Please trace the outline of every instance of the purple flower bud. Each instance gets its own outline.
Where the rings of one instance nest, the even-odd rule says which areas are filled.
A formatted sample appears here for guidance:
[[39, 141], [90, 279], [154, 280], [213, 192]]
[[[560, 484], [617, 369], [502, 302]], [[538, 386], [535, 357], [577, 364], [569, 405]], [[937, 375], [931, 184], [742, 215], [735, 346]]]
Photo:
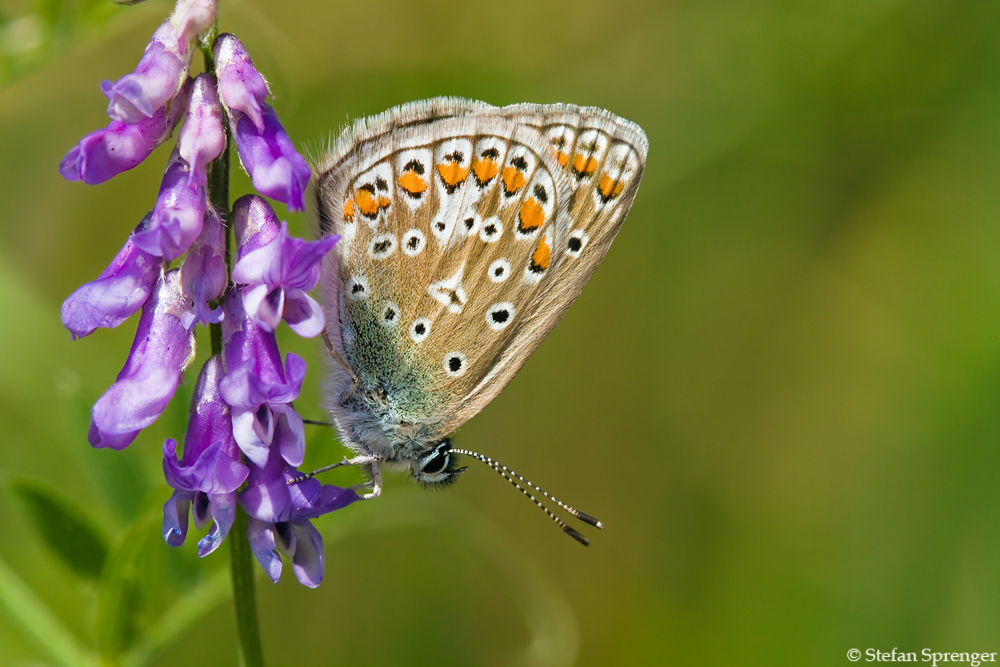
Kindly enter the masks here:
[[187, 45], [198, 35], [211, 28], [215, 20], [216, 14], [216, 0], [178, 0], [172, 15], [171, 20], [178, 29], [180, 36], [180, 40]]
[[174, 24], [169, 20], [161, 25], [152, 38], [134, 72], [123, 77], [116, 82], [104, 81], [101, 85], [102, 92], [109, 98], [108, 115], [113, 119], [134, 125], [151, 116], [179, 91], [186, 78], [192, 52]]
[[182, 459], [178, 462], [176, 458], [176, 443], [173, 439], [165, 441], [163, 467], [167, 483], [176, 490], [164, 507], [164, 539], [172, 546], [179, 546], [186, 537], [188, 508], [193, 504], [196, 526], [200, 529], [211, 518], [216, 523], [210, 533], [199, 542], [199, 555], [204, 556], [213, 551], [223, 540], [231, 527], [235, 515], [236, 491], [247, 477], [250, 470], [239, 461], [239, 449], [233, 437], [229, 407], [222, 401], [217, 385], [224, 372], [222, 359], [214, 355], [203, 367], [194, 391]]
[[255, 68], [245, 48], [233, 34], [223, 33], [216, 38], [213, 44], [213, 52], [216, 63], [216, 70], [219, 81], [219, 92], [223, 103], [231, 115], [238, 113], [248, 116], [259, 131], [265, 131], [261, 106], [270, 93], [265, 79]]
[[206, 325], [221, 322], [224, 316], [221, 306], [211, 310], [208, 302], [219, 299], [227, 284], [227, 270], [225, 262], [225, 229], [215, 211], [210, 210], [206, 212], [203, 230], [188, 253], [181, 267], [181, 283], [185, 293], [194, 303], [193, 308], [182, 315], [181, 322], [186, 329], [190, 329], [200, 322]]
[[251, 176], [255, 188], [265, 195], [284, 203], [293, 211], [304, 210], [304, 192], [311, 175], [308, 164], [296, 150], [271, 107], [264, 102], [268, 93], [266, 82], [253, 65], [243, 45], [233, 35], [223, 34], [216, 39], [213, 49], [216, 58], [220, 97], [227, 111], [241, 163]]
[[238, 153], [241, 163], [251, 176], [254, 187], [266, 196], [286, 204], [291, 211], [301, 211], [305, 209], [304, 194], [312, 173], [305, 160], [297, 151], [278, 120], [272, 108], [262, 103], [264, 130], [260, 132], [246, 115], [230, 122], [234, 130]]
[[[97, 279], [82, 286], [66, 299], [61, 310], [63, 324], [72, 334], [74, 339], [86, 336], [99, 327], [116, 327], [141, 308], [146, 301], [161, 271], [162, 260], [142, 250], [135, 245], [130, 234], [129, 239], [111, 263]], [[148, 226], [150, 215], [147, 215], [133, 233], [140, 232]]]
[[245, 316], [238, 291], [231, 290], [224, 299], [223, 337], [225, 362], [228, 373], [220, 383], [220, 394], [232, 408], [234, 437], [242, 450], [251, 461], [260, 466], [265, 464], [270, 449], [277, 449], [287, 462], [293, 465], [300, 465], [304, 455], [304, 430], [302, 420], [292, 407], [291, 402], [298, 397], [306, 370], [306, 362], [293, 353], [287, 354], [283, 368], [274, 333], [261, 328]]
[[219, 102], [213, 77], [202, 73], [195, 79], [192, 89], [185, 122], [180, 131], [178, 141], [179, 154], [190, 166], [188, 187], [200, 187], [206, 184], [206, 166], [223, 152], [226, 144], [226, 138], [222, 120], [222, 108]]
[[264, 465], [251, 468], [247, 488], [239, 496], [239, 502], [249, 514], [248, 537], [253, 553], [273, 581], [279, 581], [282, 568], [279, 552], [291, 557], [296, 576], [301, 583], [310, 587], [316, 587], [323, 581], [324, 557], [322, 537], [308, 520], [344, 507], [359, 499], [354, 490], [321, 484], [313, 478], [290, 486], [289, 481], [300, 475], [273, 450]]
[[159, 416], [176, 390], [182, 372], [193, 359], [195, 346], [194, 334], [183, 327], [179, 319], [190, 305], [181, 288], [178, 270], [173, 270], [161, 275], [143, 308], [135, 338], [124, 367], [113, 385], [94, 405], [88, 439], [92, 446], [122, 449], [132, 442], [140, 430], [153, 423]]
[[207, 203], [204, 187], [188, 188], [189, 166], [175, 148], [171, 156], [161, 184], [156, 206], [153, 211], [148, 229], [134, 235], [134, 243], [147, 252], [172, 261], [184, 253], [202, 231]]
[[154, 149], [169, 137], [187, 109], [189, 89], [186, 85], [167, 107], [162, 107], [136, 124], [129, 124], [115, 119], [106, 128], [93, 132], [82, 139], [77, 146], [70, 150], [60, 164], [59, 171], [64, 178], [71, 181], [81, 180], [89, 185], [99, 184], [138, 165], [148, 157]]
[[276, 215], [271, 207], [263, 198], [256, 195], [245, 195], [234, 202], [232, 216], [237, 247], [237, 261], [250, 252], [268, 243], [278, 236], [280, 224]]
[[249, 318], [266, 330], [274, 331], [283, 316], [293, 331], [304, 337], [313, 337], [322, 332], [326, 323], [322, 308], [307, 292], [315, 287], [320, 277], [322, 259], [341, 237], [333, 234], [311, 243], [288, 235], [287, 223], [282, 222], [278, 236], [263, 246], [242, 255], [234, 267], [233, 276], [235, 282], [247, 285], [244, 291], [244, 307]]

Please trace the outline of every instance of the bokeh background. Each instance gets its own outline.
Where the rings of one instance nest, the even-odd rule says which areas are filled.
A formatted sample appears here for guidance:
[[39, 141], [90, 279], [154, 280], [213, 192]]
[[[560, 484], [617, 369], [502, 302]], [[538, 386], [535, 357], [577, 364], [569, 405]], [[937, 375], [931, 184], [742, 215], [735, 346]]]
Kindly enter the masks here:
[[[275, 106], [295, 142], [313, 153], [349, 120], [407, 101], [447, 93], [500, 104], [561, 101], [604, 107], [643, 126], [651, 144], [643, 185], [616, 243], [578, 301], [507, 389], [457, 434], [455, 443], [493, 456], [606, 522], [588, 550], [572, 542], [493, 472], [475, 464], [455, 487], [434, 494], [391, 474], [381, 500], [349, 508], [317, 522], [327, 539], [326, 582], [316, 591], [299, 586], [289, 568], [280, 584], [258, 583], [265, 656], [270, 665], [845, 665], [848, 650], [1000, 651], [1000, 8], [994, 1], [868, 0], [810, 3], [772, 0], [452, 3], [221, 0], [220, 27], [239, 35], [273, 85]], [[7, 591], [0, 627], [0, 665], [59, 664], [25, 628], [41, 607], [80, 644], [124, 665], [235, 665], [235, 624], [226, 591], [227, 550], [198, 561], [192, 541], [172, 551], [159, 538], [159, 507], [169, 495], [159, 468], [163, 438], [181, 436], [187, 386], [164, 417], [122, 454], [91, 450], [85, 438], [88, 405], [115, 379], [131, 341], [136, 321], [73, 343], [58, 321], [61, 300], [103, 269], [153, 202], [169, 148], [164, 146], [140, 167], [96, 188], [60, 180], [56, 165], [82, 135], [107, 123], [98, 82], [129, 72], [172, 3], [160, 0], [125, 9], [94, 1], [0, 0], [0, 526], [0, 587]], [[282, 345], [311, 361], [299, 412], [320, 419], [320, 343], [283, 335]], [[329, 431], [310, 431], [307, 467], [340, 458]], [[310, 218], [277, 209], [303, 235]], [[236, 173], [233, 197], [250, 191], [247, 177]], [[327, 479], [351, 484], [350, 470]]]

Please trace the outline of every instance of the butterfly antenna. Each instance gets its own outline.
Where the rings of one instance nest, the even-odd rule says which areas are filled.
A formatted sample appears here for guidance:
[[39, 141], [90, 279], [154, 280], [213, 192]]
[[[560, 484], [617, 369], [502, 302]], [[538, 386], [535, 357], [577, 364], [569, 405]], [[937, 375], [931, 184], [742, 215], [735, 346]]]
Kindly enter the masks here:
[[526, 489], [516, 482], [515, 478], [529, 487], [537, 491], [572, 515], [584, 522], [603, 530], [603, 523], [595, 518], [585, 513], [581, 512], [559, 500], [541, 488], [505, 466], [487, 456], [474, 452], [462, 449], [452, 448], [450, 452], [470, 456], [488, 465], [532, 501], [556, 523], [565, 532], [583, 545], [588, 546], [589, 542], [583, 535], [568, 525], [537, 499]]

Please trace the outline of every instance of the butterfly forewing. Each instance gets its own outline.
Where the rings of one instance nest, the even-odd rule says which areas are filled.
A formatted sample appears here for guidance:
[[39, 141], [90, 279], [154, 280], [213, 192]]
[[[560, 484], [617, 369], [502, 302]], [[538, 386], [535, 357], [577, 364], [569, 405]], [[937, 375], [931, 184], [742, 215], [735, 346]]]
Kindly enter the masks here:
[[[321, 232], [344, 235], [326, 265], [328, 335], [360, 380], [360, 389], [381, 396], [376, 423], [392, 440], [393, 423], [420, 423], [424, 437], [443, 437], [481, 409], [506, 384], [569, 305], [605, 253], [633, 199], [645, 157], [645, 139], [640, 130], [611, 116], [563, 106], [494, 108], [461, 100], [435, 100], [391, 111], [370, 122], [355, 124], [318, 168], [317, 181]], [[348, 373], [335, 373], [332, 395], [336, 399], [353, 390]], [[339, 423], [363, 420], [364, 415], [343, 414], [344, 406], [333, 406]]]

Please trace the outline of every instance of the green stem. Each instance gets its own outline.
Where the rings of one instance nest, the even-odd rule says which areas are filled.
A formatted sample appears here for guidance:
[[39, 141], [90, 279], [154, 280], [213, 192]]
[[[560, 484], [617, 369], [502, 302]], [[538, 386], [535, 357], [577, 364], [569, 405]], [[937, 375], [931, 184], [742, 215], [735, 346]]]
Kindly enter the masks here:
[[[233, 595], [238, 631], [240, 664], [244, 667], [263, 667], [263, 655], [257, 613], [254, 585], [253, 559], [247, 539], [248, 516], [237, 502], [235, 518], [230, 534], [231, 564]], [[207, 185], [209, 201], [221, 217], [225, 230], [225, 259], [227, 268], [231, 271], [230, 211], [229, 192], [231, 130], [227, 121], [223, 118], [227, 141], [225, 151], [213, 162]], [[223, 350], [222, 324], [217, 323], [210, 326], [212, 355], [221, 354]], [[209, 47], [203, 49], [207, 73], [214, 73], [215, 64]], [[231, 282], [228, 289], [234, 288]]]
[[234, 601], [236, 613], [237, 627], [240, 645], [240, 664], [244, 667], [263, 667], [263, 655], [256, 609], [252, 556], [247, 539], [247, 516], [242, 507], [237, 505], [235, 518], [231, 531], [231, 563]]

